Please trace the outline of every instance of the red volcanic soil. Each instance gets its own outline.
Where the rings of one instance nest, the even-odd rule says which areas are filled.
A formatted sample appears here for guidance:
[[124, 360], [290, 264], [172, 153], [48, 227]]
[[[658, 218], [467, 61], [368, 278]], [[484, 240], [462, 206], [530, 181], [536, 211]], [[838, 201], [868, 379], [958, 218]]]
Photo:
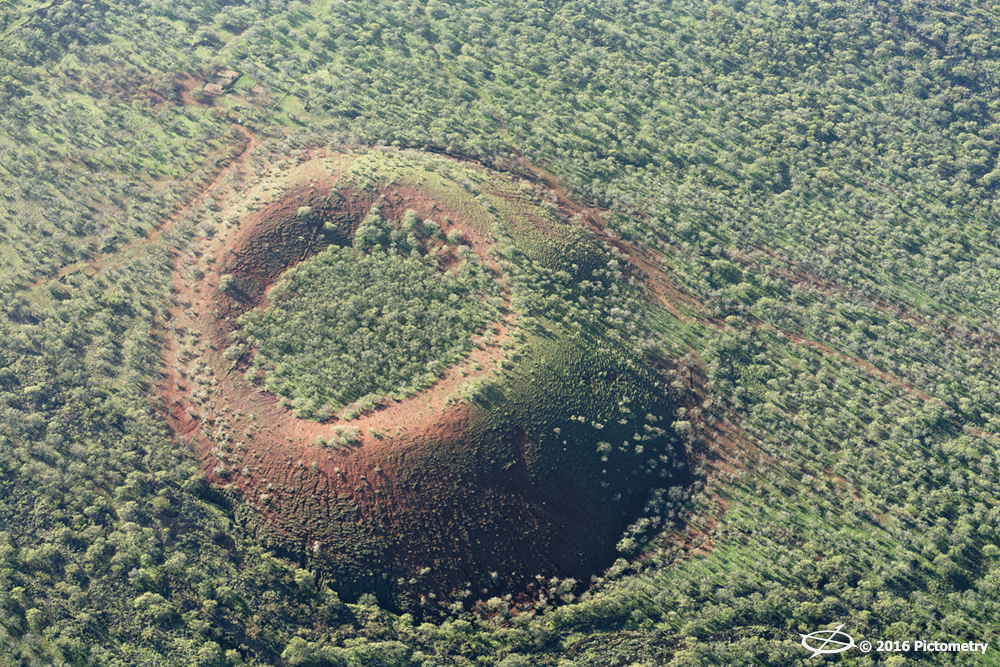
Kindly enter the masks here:
[[[468, 596], [481, 598], [525, 588], [536, 574], [584, 580], [613, 561], [621, 529], [578, 499], [590, 490], [538, 484], [529, 478], [524, 448], [531, 446], [524, 431], [514, 428], [498, 434], [479, 427], [482, 409], [457, 400], [456, 393], [465, 382], [494, 372], [508, 338], [512, 315], [494, 324], [463, 362], [445, 371], [434, 385], [400, 402], [387, 398], [375, 409], [349, 422], [317, 423], [296, 418], [277, 398], [246, 379], [250, 355], [232, 362], [222, 358], [238, 315], [265, 302], [267, 292], [283, 271], [322, 250], [332, 239], [321, 231], [327, 221], [338, 226], [332, 242], [345, 245], [376, 200], [384, 218], [399, 219], [407, 208], [442, 221], [442, 231], [461, 230], [466, 244], [504, 280], [488, 252], [490, 240], [461, 214], [407, 185], [373, 191], [337, 190], [338, 174], [308, 167], [320, 157], [306, 160], [304, 176], [267, 207], [246, 217], [235, 231], [219, 239], [208, 260], [216, 275], [233, 275], [238, 289], [223, 293], [213, 287], [218, 278], [189, 282], [181, 258], [174, 283], [181, 306], [175, 309], [175, 334], [169, 338], [162, 391], [172, 429], [192, 442], [207, 477], [214, 483], [231, 485], [253, 505], [263, 519], [261, 537], [324, 573], [344, 595], [375, 591], [383, 601], [412, 606]], [[316, 445], [317, 436], [331, 437], [339, 427], [360, 430], [357, 444], [336, 450]], [[311, 207], [309, 216], [295, 216], [301, 206]]]

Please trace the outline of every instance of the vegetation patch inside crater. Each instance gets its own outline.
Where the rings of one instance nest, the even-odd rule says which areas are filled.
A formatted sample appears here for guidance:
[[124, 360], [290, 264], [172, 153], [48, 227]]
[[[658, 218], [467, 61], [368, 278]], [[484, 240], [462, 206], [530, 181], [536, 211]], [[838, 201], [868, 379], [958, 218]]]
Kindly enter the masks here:
[[[496, 280], [465, 245], [457, 248], [458, 261], [445, 271], [443, 265], [454, 249], [422, 245], [419, 238], [435, 227], [408, 213], [399, 229], [373, 211], [356, 232], [354, 247], [332, 246], [286, 273], [270, 292], [270, 305], [247, 312], [239, 320], [243, 340], [257, 348], [252, 376], [263, 380], [267, 389], [283, 397], [298, 417], [327, 420], [343, 405], [364, 406], [389, 394], [399, 399], [433, 383], [442, 370], [459, 361], [472, 346], [475, 333], [497, 318], [502, 301]], [[243, 353], [243, 343], [237, 342], [228, 356]]]

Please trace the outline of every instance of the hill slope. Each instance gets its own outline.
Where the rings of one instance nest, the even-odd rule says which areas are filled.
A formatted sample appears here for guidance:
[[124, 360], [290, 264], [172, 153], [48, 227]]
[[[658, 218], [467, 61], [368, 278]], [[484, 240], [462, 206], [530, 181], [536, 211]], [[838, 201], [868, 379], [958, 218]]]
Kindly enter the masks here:
[[[638, 335], [645, 329], [637, 300], [612, 253], [555, 207], [547, 208], [532, 185], [441, 158], [382, 152], [312, 157], [294, 167], [270, 193], [272, 201], [238, 221], [230, 233], [213, 235], [207, 265], [219, 278], [187, 283], [183, 278], [192, 267], [178, 264], [177, 288], [193, 308], [177, 312], [164, 389], [174, 431], [194, 437], [207, 476], [219, 484], [231, 483], [267, 519], [265, 537], [291, 554], [306, 553], [334, 590], [349, 597], [375, 592], [384, 603], [429, 611], [537, 588], [536, 578], [585, 581], [613, 562], [622, 530], [643, 511], [650, 489], [682, 485], [683, 454], [672, 428], [677, 400], [647, 365]], [[413, 282], [438, 285], [436, 275], [474, 285], [484, 292], [451, 300], [476, 299], [472, 312], [493, 319], [472, 350], [432, 364], [402, 389], [356, 390], [338, 405], [340, 368], [378, 383], [378, 368], [410, 368], [411, 343], [435, 350], [411, 324], [396, 325], [402, 315], [441, 307]], [[380, 350], [385, 362], [362, 372], [372, 335], [399, 341]], [[380, 305], [373, 296], [401, 289], [390, 270], [406, 268], [398, 303]], [[248, 195], [232, 192], [233, 206], [223, 206], [220, 214], [238, 218]], [[271, 189], [266, 178], [251, 191]], [[458, 322], [458, 310], [441, 316]], [[376, 266], [380, 283], [369, 284]]]

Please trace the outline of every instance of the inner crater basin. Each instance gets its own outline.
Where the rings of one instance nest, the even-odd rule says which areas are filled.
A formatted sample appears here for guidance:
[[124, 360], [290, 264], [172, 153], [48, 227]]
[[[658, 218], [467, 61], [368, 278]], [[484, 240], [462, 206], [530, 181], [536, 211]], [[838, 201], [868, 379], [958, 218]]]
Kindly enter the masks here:
[[[473, 347], [473, 337], [499, 318], [504, 303], [498, 282], [465, 244], [457, 247], [459, 262], [451, 261], [450, 246], [425, 247], [441, 233], [432, 220], [422, 221], [411, 209], [404, 214], [406, 237], [374, 208], [355, 236], [354, 247], [331, 246], [287, 272], [268, 293], [269, 304], [241, 315], [235, 343], [226, 353], [231, 360], [254, 347], [253, 365], [261, 370], [250, 378], [263, 381], [265, 389], [288, 399], [282, 403], [301, 418], [326, 421], [336, 414], [345, 419], [371, 408], [385, 396], [398, 401], [434, 384], [442, 370], [461, 361]], [[453, 233], [452, 240], [457, 245], [462, 236]]]
[[167, 361], [175, 373], [167, 397], [171, 427], [193, 441], [207, 478], [243, 499], [233, 504], [264, 544], [301, 561], [348, 600], [368, 592], [395, 609], [441, 613], [499, 595], [544, 598], [554, 577], [564, 597], [629, 549], [623, 531], [638, 520], [655, 529], [687, 473], [682, 449], [670, 426], [681, 404], [653, 369], [658, 362], [642, 344], [645, 329], [639, 276], [603, 230], [601, 218], [540, 185], [445, 157], [387, 151], [317, 152], [244, 191], [229, 213], [238, 223], [213, 239], [205, 278], [189, 287], [192, 305], [179, 316]]

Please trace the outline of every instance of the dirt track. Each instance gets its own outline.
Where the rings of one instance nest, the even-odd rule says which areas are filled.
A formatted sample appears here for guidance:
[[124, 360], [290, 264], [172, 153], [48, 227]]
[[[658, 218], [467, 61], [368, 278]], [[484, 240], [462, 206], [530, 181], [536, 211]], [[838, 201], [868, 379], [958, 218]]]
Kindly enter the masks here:
[[[234, 121], [229, 124], [233, 131], [243, 137], [230, 150], [228, 156], [218, 162], [214, 173], [203, 187], [196, 187], [194, 191], [183, 204], [169, 215], [144, 238], [125, 245], [112, 252], [102, 254], [90, 260], [78, 262], [63, 267], [53, 274], [36, 279], [27, 287], [31, 289], [81, 270], [91, 270], [96, 274], [114, 266], [118, 257], [138, 248], [154, 243], [179, 220], [205, 200], [209, 195], [219, 190], [231, 167], [240, 165], [258, 144], [256, 137], [251, 131], [240, 123]], [[184, 88], [183, 98], [186, 105], [203, 106], [191, 97], [190, 90], [200, 85], [201, 81], [190, 76], [182, 81]]]

